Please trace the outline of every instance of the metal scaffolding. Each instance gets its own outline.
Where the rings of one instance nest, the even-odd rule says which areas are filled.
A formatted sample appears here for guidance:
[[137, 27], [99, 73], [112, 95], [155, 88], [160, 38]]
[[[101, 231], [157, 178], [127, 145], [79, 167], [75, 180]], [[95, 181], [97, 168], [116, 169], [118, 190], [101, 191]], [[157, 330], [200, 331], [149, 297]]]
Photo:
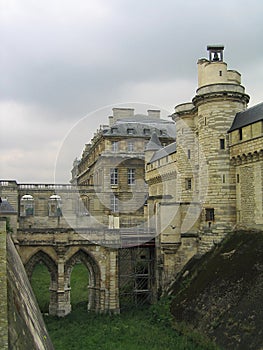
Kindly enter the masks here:
[[128, 248], [123, 248], [119, 249], [119, 282], [120, 304], [121, 310], [130, 309], [130, 308], [139, 307], [143, 305], [152, 303], [154, 296], [154, 272], [155, 250], [154, 240], [146, 244]]

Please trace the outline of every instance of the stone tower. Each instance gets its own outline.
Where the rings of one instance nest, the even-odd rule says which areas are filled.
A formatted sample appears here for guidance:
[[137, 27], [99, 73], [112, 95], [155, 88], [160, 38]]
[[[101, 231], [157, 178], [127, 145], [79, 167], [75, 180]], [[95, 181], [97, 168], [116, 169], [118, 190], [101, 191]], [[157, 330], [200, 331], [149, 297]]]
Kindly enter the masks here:
[[224, 46], [208, 46], [209, 59], [198, 59], [198, 88], [192, 102], [176, 106], [173, 118], [176, 122], [178, 163], [177, 165], [181, 180], [178, 185], [182, 187], [180, 202], [192, 203], [192, 211], [195, 206], [196, 212], [200, 211], [199, 222], [199, 229], [203, 232], [208, 232], [218, 234], [223, 234], [233, 227], [236, 221], [235, 194], [235, 178], [234, 171], [230, 165], [228, 132], [237, 113], [246, 109], [249, 98], [241, 84], [241, 75], [236, 71], [227, 69], [227, 65], [223, 60]]

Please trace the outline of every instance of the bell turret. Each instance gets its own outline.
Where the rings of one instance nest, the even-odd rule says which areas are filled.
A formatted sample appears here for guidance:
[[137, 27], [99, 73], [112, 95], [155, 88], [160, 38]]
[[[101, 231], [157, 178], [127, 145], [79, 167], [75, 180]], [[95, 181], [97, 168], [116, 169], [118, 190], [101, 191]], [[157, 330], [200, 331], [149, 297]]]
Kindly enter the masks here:
[[216, 62], [223, 61], [223, 54], [224, 46], [220, 45], [209, 45], [208, 44], [207, 49], [209, 52], [209, 61], [212, 62]]

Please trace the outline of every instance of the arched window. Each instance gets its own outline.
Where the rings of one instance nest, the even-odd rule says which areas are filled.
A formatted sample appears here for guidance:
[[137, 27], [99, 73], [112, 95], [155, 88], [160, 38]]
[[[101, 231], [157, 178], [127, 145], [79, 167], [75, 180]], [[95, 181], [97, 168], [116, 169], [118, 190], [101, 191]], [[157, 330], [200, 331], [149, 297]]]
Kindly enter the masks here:
[[20, 216], [26, 217], [35, 215], [34, 214], [34, 199], [32, 195], [27, 195], [29, 194], [22, 196], [20, 202]]
[[54, 217], [58, 217], [62, 216], [62, 204], [61, 197], [59, 195], [55, 195], [55, 194], [50, 196], [48, 206], [49, 204], [48, 210], [49, 208], [49, 216]]

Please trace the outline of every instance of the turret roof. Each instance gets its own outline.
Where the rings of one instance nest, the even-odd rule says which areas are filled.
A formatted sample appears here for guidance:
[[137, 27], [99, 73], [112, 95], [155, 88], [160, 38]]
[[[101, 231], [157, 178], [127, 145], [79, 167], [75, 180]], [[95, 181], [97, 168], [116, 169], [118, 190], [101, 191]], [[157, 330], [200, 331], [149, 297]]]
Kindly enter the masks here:
[[151, 138], [148, 143], [145, 149], [147, 151], [156, 151], [162, 148], [162, 145], [156, 133], [157, 132], [153, 132]]

